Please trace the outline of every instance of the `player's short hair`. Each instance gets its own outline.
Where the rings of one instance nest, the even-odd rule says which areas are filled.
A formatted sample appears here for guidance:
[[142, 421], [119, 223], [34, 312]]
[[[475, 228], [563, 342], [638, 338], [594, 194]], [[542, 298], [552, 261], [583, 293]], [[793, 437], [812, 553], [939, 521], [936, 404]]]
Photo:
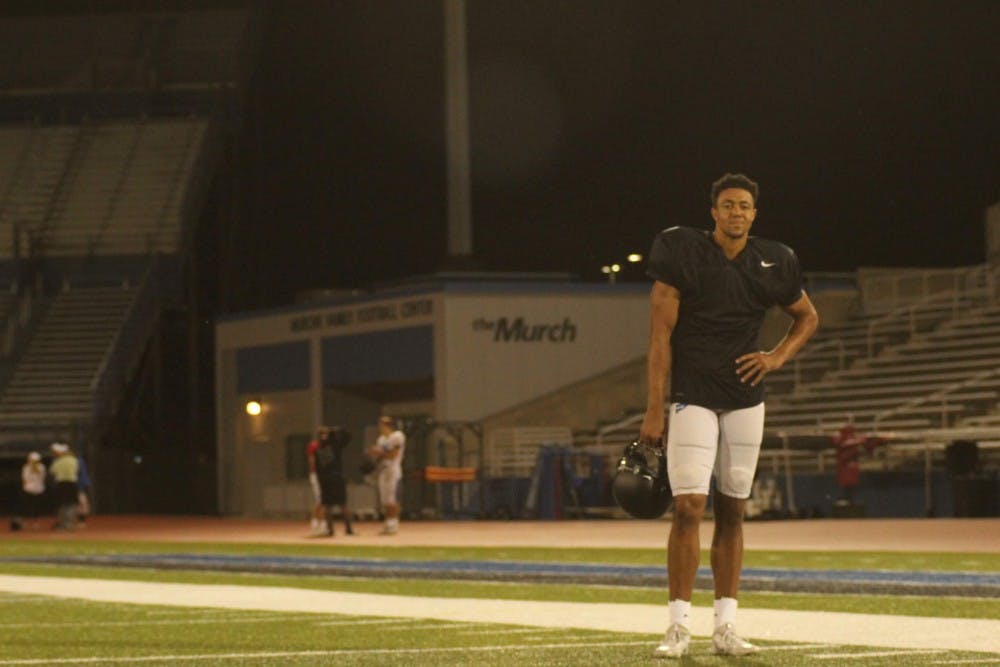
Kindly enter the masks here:
[[388, 426], [394, 426], [394, 421], [392, 417], [387, 415], [382, 415], [379, 419], [379, 424], [384, 424]]
[[711, 191], [711, 206], [715, 209], [719, 194], [726, 189], [737, 188], [750, 192], [753, 200], [754, 208], [758, 203], [759, 187], [757, 183], [742, 173], [726, 173], [712, 184]]

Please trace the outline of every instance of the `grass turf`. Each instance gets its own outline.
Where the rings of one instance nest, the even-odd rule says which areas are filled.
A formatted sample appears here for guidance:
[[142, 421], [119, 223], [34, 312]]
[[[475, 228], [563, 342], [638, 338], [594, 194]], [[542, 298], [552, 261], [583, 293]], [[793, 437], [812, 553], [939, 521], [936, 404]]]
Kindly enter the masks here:
[[[306, 556], [411, 560], [473, 560], [584, 563], [651, 566], [665, 565], [665, 549], [446, 547], [357, 546], [330, 542], [320, 545], [290, 545], [177, 542], [173, 543], [78, 540], [68, 541], [4, 540], [3, 555], [9, 557], [21, 556], [168, 553]], [[851, 551], [820, 552], [808, 551], [764, 551], [747, 549], [744, 556], [744, 567], [950, 572], [1000, 572], [1000, 553], [906, 552], [873, 552]], [[708, 563], [709, 555], [706, 549], [702, 554], [702, 563]]]
[[[211, 584], [274, 586], [307, 589], [433, 597], [561, 601], [666, 604], [666, 590], [617, 586], [589, 586], [577, 584], [530, 584], [412, 579], [274, 575], [269, 574], [210, 572], [13, 563], [0, 563], [0, 573], [36, 576], [55, 576], [142, 581]], [[740, 605], [747, 608], [810, 610], [935, 617], [1000, 619], [1000, 600], [991, 598], [867, 595], [741, 592]], [[693, 597], [694, 605], [711, 606], [713, 596], [710, 592], [696, 591]]]
[[[0, 659], [0, 667], [18, 664], [139, 664], [153, 666], [280, 665], [284, 667], [310, 667], [316, 665], [456, 665], [486, 664], [499, 666], [550, 665], [649, 665], [651, 653], [660, 636], [581, 630], [552, 629], [505, 625], [322, 614], [275, 613], [92, 602], [0, 593], [0, 626], [4, 634], [4, 649]], [[1000, 665], [999, 655], [968, 651], [909, 651], [849, 646], [762, 643], [763, 654], [738, 660], [711, 656], [707, 640], [693, 641], [690, 654], [679, 664], [698, 665], [764, 665], [783, 667], [811, 664], [832, 664], [862, 667], [899, 664], [902, 659], [912, 667], [952, 661], [981, 665]]]
[[[646, 664], [659, 637], [605, 632], [514, 627], [499, 625], [465, 626], [456, 623], [335, 616], [148, 607], [0, 594], [0, 626], [5, 636], [0, 665], [19, 664], [97, 664], [190, 665], [410, 665], [488, 664], [493, 665], [619, 665]], [[630, 587], [358, 578], [156, 570], [14, 563], [0, 561], [0, 573], [171, 582], [271, 586], [417, 596], [665, 604], [665, 590]], [[129, 553], [199, 553], [428, 560], [479, 560], [663, 565], [663, 550], [491, 548], [369, 547], [338, 544], [292, 545], [72, 541], [2, 541], [5, 557]], [[743, 592], [740, 600], [743, 607], [989, 619], [1000, 619], [1000, 600], [932, 597], [793, 594]], [[859, 552], [746, 552], [746, 567], [1000, 572], [1000, 554], [890, 554]], [[737, 662], [741, 664], [786, 666], [807, 664], [894, 665], [904, 660], [914, 666], [951, 661], [1000, 666], [999, 656], [970, 652], [911, 652], [853, 647], [788, 645]], [[712, 665], [734, 664], [732, 660], [710, 656], [706, 642], [700, 642], [683, 664]], [[694, 605], [711, 605], [711, 593], [696, 592]]]

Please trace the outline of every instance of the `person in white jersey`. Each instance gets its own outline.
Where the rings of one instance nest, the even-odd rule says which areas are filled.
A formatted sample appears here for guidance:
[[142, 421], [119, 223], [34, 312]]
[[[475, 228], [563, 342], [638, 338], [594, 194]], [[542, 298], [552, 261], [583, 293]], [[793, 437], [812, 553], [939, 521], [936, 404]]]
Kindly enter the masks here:
[[[661, 447], [665, 428], [664, 404], [666, 381], [670, 377], [670, 416], [666, 439], [667, 468], [675, 506], [668, 544], [669, 624], [665, 637], [655, 652], [656, 657], [679, 658], [688, 651], [690, 636], [688, 624], [692, 593], [700, 556], [699, 525], [705, 510], [713, 472], [716, 479], [713, 498], [714, 522], [711, 557], [715, 591], [713, 649], [719, 655], [747, 655], [758, 648], [735, 634], [734, 625], [743, 553], [742, 524], [764, 433], [764, 377], [789, 361], [817, 329], [818, 314], [803, 288], [799, 261], [791, 248], [777, 242], [748, 235], [757, 213], [758, 184], [742, 174], [726, 174], [712, 185], [710, 196], [714, 230], [677, 226], [662, 230], [653, 243], [646, 274], [655, 281], [651, 291], [651, 322], [648, 353], [648, 397], [639, 439]], [[766, 312], [777, 305], [793, 320], [784, 338], [771, 350], [761, 351], [757, 338]]]
[[382, 510], [385, 517], [385, 524], [381, 534], [386, 535], [395, 535], [399, 529], [400, 504], [398, 498], [398, 486], [402, 476], [402, 465], [405, 449], [405, 434], [395, 427], [394, 419], [383, 414], [378, 420], [379, 435], [374, 445], [368, 449], [368, 455], [376, 464], [378, 487]]
[[45, 512], [46, 466], [42, 462], [40, 453], [34, 451], [29, 453], [21, 472], [22, 482], [20, 515], [15, 517], [11, 521], [11, 530], [20, 530], [23, 525], [23, 520], [28, 520], [30, 528], [37, 528], [39, 517]]

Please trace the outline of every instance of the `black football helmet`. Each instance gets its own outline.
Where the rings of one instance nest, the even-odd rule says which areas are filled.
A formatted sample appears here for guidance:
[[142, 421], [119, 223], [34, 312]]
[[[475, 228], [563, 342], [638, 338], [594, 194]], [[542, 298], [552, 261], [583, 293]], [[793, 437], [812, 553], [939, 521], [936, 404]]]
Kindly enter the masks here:
[[659, 447], [653, 447], [637, 440], [628, 445], [619, 461], [612, 485], [612, 492], [617, 504], [631, 516], [640, 519], [655, 519], [663, 515], [669, 506], [673, 496], [669, 485], [665, 451]]

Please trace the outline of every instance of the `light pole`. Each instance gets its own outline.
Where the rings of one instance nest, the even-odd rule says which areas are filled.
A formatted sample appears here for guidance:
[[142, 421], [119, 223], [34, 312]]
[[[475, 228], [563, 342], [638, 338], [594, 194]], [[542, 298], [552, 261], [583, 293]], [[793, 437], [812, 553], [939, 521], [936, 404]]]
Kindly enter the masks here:
[[614, 264], [602, 266], [601, 272], [608, 276], [608, 284], [616, 284], [617, 275], [621, 270], [620, 264], [614, 262]]
[[[617, 263], [612, 263], [601, 267], [601, 272], [607, 276], [609, 284], [615, 284], [617, 281], [617, 276], [622, 270], [621, 264]], [[627, 263], [634, 264], [641, 262], [643, 258], [641, 254], [637, 253], [631, 253], [626, 256]]]

